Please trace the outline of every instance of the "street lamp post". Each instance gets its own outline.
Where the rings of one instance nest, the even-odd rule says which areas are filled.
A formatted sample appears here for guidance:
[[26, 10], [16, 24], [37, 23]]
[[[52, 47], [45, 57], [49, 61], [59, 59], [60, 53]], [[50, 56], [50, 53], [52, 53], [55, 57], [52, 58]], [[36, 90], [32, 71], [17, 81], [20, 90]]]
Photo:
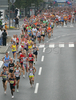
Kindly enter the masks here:
[[10, 3], [8, 3], [9, 9], [9, 29], [10, 27]]

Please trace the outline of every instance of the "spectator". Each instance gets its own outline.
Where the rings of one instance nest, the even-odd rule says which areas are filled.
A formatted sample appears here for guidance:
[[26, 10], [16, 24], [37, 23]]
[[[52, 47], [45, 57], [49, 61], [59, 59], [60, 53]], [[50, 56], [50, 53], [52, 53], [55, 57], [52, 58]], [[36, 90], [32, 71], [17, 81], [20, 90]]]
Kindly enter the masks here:
[[5, 29], [4, 32], [2, 34], [3, 46], [6, 46], [6, 43], [7, 33]]
[[19, 27], [19, 18], [17, 16], [15, 19], [15, 26], [16, 28]]
[[2, 45], [2, 28], [0, 31], [0, 45]]
[[0, 28], [3, 28], [2, 23], [2, 19], [0, 17]]

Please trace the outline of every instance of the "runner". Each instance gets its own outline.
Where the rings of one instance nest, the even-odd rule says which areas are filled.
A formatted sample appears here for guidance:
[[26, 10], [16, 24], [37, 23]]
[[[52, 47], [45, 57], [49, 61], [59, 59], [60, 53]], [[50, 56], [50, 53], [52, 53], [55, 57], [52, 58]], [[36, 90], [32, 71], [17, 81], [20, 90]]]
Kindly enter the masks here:
[[29, 35], [28, 36], [27, 31], [25, 31], [25, 39], [28, 39]]
[[42, 28], [41, 33], [41, 37], [44, 43], [45, 35], [45, 28]]
[[65, 16], [64, 14], [64, 21], [67, 26], [67, 19], [68, 19], [66, 14]]
[[22, 32], [21, 31], [19, 38], [20, 36], [20, 40], [24, 35], [24, 32], [25, 31], [21, 30]]
[[14, 41], [10, 48], [12, 48], [13, 58], [14, 58], [13, 62], [15, 62], [16, 54], [16, 45]]
[[8, 74], [7, 69], [4, 65], [3, 70], [1, 73], [0, 77], [2, 77], [3, 86], [4, 90], [4, 94], [6, 94], [7, 85], [8, 79]]
[[25, 44], [25, 39], [24, 35], [21, 39], [21, 43], [20, 43], [22, 48], [24, 48]]
[[34, 34], [34, 38], [36, 41], [37, 31], [36, 26], [34, 26], [32, 30], [33, 36]]
[[51, 30], [52, 34], [51, 34], [53, 37], [53, 34], [54, 22], [51, 22]]
[[28, 56], [27, 58], [26, 53], [24, 53], [23, 62], [23, 66], [26, 70], [26, 76], [28, 71], [27, 68], [28, 70], [28, 62], [27, 64], [28, 60]]
[[16, 36], [16, 49], [18, 53], [19, 42], [19, 39], [17, 35]]
[[27, 56], [28, 54], [28, 42], [26, 38], [25, 39], [24, 49], [26, 50]]
[[11, 38], [11, 43], [13, 44], [14, 41], [16, 44], [16, 35], [12, 35], [14, 36]]
[[61, 21], [62, 27], [64, 24], [64, 18], [65, 17], [61, 16]]
[[37, 33], [37, 39], [39, 42], [40, 44], [41, 40], [41, 32], [40, 28], [36, 29], [38, 30]]
[[29, 50], [28, 58], [29, 64], [30, 62], [33, 63], [35, 58], [35, 57], [33, 53], [32, 54], [32, 49]]
[[32, 41], [30, 36], [27, 42], [28, 42], [28, 50], [31, 49], [32, 49], [33, 42]]
[[23, 78], [25, 78], [25, 68], [23, 66], [23, 62], [24, 52], [23, 50], [21, 54], [20, 52], [20, 56], [18, 58], [20, 62], [22, 71], [23, 73]]
[[14, 72], [15, 63], [14, 65], [13, 60], [11, 57], [10, 62], [8, 66], [9, 74], [9, 75]]
[[8, 67], [10, 60], [12, 58], [8, 56], [8, 52], [6, 52], [6, 56], [4, 57], [3, 57], [2, 61], [4, 62], [4, 66], [6, 66], [7, 67], [7, 71], [8, 71]]
[[11, 73], [10, 76], [9, 80], [10, 86], [12, 96], [12, 100], [14, 97], [13, 92], [15, 92], [15, 87], [16, 81], [14, 73]]
[[31, 86], [31, 88], [34, 83], [34, 77], [36, 70], [35, 66], [34, 68], [32, 61], [31, 63], [30, 61], [28, 70], [30, 83]]
[[[38, 48], [36, 45], [36, 43], [34, 43], [33, 52], [33, 53], [35, 57], [33, 58], [36, 58], [36, 62], [37, 61], [37, 57], [39, 49]], [[34, 60], [34, 65], [35, 63], [35, 59]]]
[[30, 28], [29, 26], [27, 32], [27, 33], [31, 38], [32, 32]]
[[55, 20], [56, 24], [56, 28], [58, 25], [58, 23], [59, 21], [57, 16]]
[[15, 71], [14, 71], [16, 79], [17, 88], [17, 92], [19, 92], [18, 88], [19, 90], [19, 84], [20, 80], [21, 72], [17, 63], [16, 67]]
[[47, 28], [48, 38], [52, 37], [51, 36], [51, 30], [50, 23]]

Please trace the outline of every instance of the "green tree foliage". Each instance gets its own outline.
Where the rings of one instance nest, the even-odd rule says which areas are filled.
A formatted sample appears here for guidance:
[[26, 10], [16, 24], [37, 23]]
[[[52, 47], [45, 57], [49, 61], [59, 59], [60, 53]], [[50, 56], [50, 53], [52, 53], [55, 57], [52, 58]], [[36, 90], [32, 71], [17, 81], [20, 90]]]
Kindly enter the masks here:
[[21, 8], [30, 7], [31, 5], [31, 3], [35, 3], [36, 7], [37, 6], [42, 2], [44, 1], [42, 0], [16, 0], [15, 5], [17, 8]]

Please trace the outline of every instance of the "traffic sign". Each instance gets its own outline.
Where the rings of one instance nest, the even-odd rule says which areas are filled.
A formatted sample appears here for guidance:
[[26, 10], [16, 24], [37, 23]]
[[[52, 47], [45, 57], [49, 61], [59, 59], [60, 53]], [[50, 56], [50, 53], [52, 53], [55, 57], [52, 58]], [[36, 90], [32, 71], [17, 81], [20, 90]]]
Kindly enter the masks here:
[[15, 0], [10, 0], [11, 3], [15, 3], [17, 1]]

